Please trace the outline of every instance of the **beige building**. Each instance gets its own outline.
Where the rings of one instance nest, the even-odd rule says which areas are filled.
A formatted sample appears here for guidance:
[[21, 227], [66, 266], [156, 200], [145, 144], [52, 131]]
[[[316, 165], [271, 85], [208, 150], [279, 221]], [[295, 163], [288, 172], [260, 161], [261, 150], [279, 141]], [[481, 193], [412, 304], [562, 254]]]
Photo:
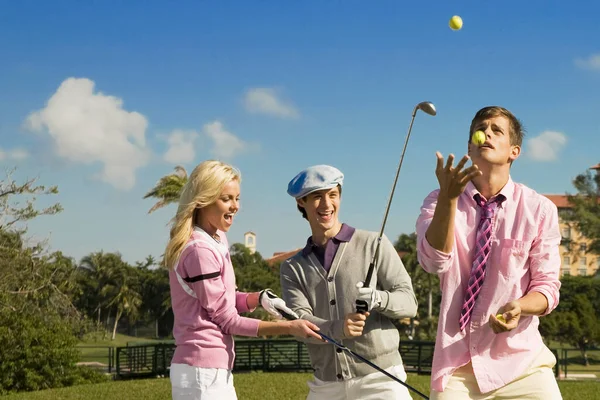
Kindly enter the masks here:
[[[563, 239], [560, 249], [562, 259], [561, 266], [561, 276], [567, 275], [582, 276], [594, 275], [600, 268], [600, 256], [592, 253], [586, 252], [591, 241], [579, 233], [574, 225], [566, 222], [561, 219], [560, 223], [561, 235]], [[569, 202], [566, 195], [544, 195], [548, 198], [555, 204], [560, 212], [569, 210], [572, 206]], [[596, 170], [596, 173], [600, 173], [600, 163], [589, 169]]]

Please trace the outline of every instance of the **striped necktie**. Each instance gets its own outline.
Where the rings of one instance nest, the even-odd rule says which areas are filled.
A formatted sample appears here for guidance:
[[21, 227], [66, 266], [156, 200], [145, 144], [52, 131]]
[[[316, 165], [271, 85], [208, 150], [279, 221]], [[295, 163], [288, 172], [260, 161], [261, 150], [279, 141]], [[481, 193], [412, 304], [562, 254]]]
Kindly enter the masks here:
[[482, 208], [481, 217], [478, 228], [476, 238], [476, 246], [467, 289], [461, 311], [461, 315], [459, 321], [460, 329], [462, 332], [470, 321], [472, 312], [485, 278], [486, 266], [490, 251], [491, 243], [491, 235], [494, 215], [497, 208], [500, 203], [506, 199], [503, 195], [499, 195], [487, 202], [483, 198], [478, 192], [474, 197], [475, 202]]

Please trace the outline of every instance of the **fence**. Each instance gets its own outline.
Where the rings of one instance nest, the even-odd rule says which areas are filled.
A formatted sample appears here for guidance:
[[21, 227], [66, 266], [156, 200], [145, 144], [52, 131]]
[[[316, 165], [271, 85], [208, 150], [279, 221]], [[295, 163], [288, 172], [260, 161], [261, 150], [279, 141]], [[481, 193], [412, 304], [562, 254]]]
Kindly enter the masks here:
[[565, 379], [600, 379], [600, 349], [590, 349], [585, 352], [585, 359], [584, 355], [580, 349], [570, 348], [565, 349], [561, 349], [561, 355], [559, 364], [561, 369], [559, 377]]
[[150, 376], [166, 375], [170, 366], [171, 359], [175, 348], [175, 344], [160, 343], [153, 345], [144, 345], [121, 347], [116, 348], [116, 374], [118, 378], [132, 378]]
[[[236, 340], [235, 345], [236, 356], [233, 371], [239, 371], [292, 372], [306, 372], [313, 371], [305, 344], [292, 339], [284, 340]], [[116, 348], [116, 376], [120, 379], [124, 379], [151, 376], [167, 375], [175, 345], [166, 343], [151, 345], [144, 345], [121, 347]], [[407, 372], [430, 373], [433, 354], [434, 342], [411, 341], [400, 344], [400, 350]]]
[[[148, 344], [137, 345], [118, 348], [93, 346], [82, 346], [82, 364], [97, 367], [101, 362], [108, 373], [115, 371], [116, 378], [121, 379], [167, 375], [175, 347], [173, 343]], [[310, 372], [312, 369], [307, 349], [305, 344], [292, 339], [262, 340], [235, 340], [236, 357], [233, 371], [296, 372]], [[588, 350], [589, 367], [584, 365], [580, 349], [552, 349], [558, 361], [554, 368], [555, 376], [561, 379], [580, 379], [585, 378], [596, 379], [600, 378], [600, 350]], [[406, 371], [421, 374], [430, 374], [431, 370], [435, 341], [401, 341], [399, 348]]]

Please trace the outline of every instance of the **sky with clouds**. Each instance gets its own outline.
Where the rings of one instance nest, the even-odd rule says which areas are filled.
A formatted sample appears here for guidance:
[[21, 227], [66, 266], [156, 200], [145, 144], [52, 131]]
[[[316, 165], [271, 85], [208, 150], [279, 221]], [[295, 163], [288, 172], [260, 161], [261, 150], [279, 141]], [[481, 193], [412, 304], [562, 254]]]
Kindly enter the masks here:
[[[494, 3], [474, 1], [402, 4], [396, 1], [298, 2], [167, 2], [153, 1], [103, 4], [62, 0], [57, 2], [4, 2], [0, 12], [0, 164], [18, 179], [38, 177], [40, 185], [58, 185], [64, 212], [29, 223], [31, 240], [47, 239], [51, 247], [79, 259], [92, 251], [120, 251], [129, 262], [162, 255], [175, 205], [147, 214], [154, 201], [141, 198], [163, 176], [180, 164], [190, 171], [202, 160], [216, 158], [233, 164], [242, 171], [242, 207], [228, 236], [231, 243], [243, 241], [244, 232], [255, 231], [258, 249], [264, 257], [303, 246], [310, 230], [286, 192], [287, 184], [302, 168], [316, 164], [332, 164], [345, 173], [341, 220], [357, 227], [378, 231], [414, 105], [426, 100], [436, 104], [438, 116], [417, 115], [385, 231], [392, 238], [412, 232], [423, 198], [438, 185], [434, 173], [436, 151], [464, 155], [470, 121], [477, 110], [491, 104], [506, 106], [522, 120], [527, 131], [522, 155], [513, 167], [512, 178], [548, 195], [572, 192], [571, 179], [600, 161], [600, 32], [598, 3], [547, 1]], [[464, 19], [463, 30], [450, 31], [447, 21], [456, 13]], [[41, 199], [41, 207], [52, 199]]]

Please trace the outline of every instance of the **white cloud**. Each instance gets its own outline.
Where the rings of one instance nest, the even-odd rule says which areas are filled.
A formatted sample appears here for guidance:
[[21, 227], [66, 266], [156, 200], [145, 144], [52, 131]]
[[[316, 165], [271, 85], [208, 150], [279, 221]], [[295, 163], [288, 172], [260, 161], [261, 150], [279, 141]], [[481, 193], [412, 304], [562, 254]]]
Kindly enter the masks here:
[[17, 148], [10, 150], [4, 150], [0, 147], [0, 161], [5, 160], [14, 160], [16, 161], [26, 159], [29, 155], [29, 154], [25, 149]]
[[170, 163], [176, 164], [180, 164], [192, 162], [195, 156], [195, 143], [200, 134], [194, 131], [187, 131], [176, 129], [171, 132], [167, 137], [166, 140], [168, 144], [168, 148], [163, 157], [164, 160]]
[[247, 91], [244, 98], [244, 104], [247, 111], [251, 113], [264, 114], [284, 118], [299, 118], [299, 113], [295, 106], [294, 106], [288, 102], [287, 103], [278, 97], [278, 93], [273, 88], [254, 88]]
[[575, 60], [575, 65], [583, 69], [586, 69], [594, 71], [600, 71], [600, 53], [598, 54], [594, 54], [585, 59], [583, 58], [579, 58]]
[[554, 131], [544, 131], [538, 136], [528, 140], [528, 153], [531, 158], [537, 161], [552, 161], [557, 159], [559, 151], [564, 147], [567, 141], [567, 137], [563, 133]]
[[47, 102], [46, 107], [30, 114], [25, 121], [25, 126], [33, 131], [47, 133], [52, 139], [57, 155], [74, 163], [87, 164], [102, 163], [103, 167], [97, 178], [119, 189], [126, 190], [134, 187], [136, 170], [149, 162], [150, 152], [146, 144], [145, 135], [148, 123], [141, 113], [124, 111], [122, 99], [94, 91], [94, 82], [85, 78], [67, 78]]
[[203, 126], [203, 133], [212, 141], [214, 145], [211, 151], [214, 156], [225, 158], [231, 158], [245, 150], [248, 145], [243, 141], [233, 134], [225, 129], [220, 121], [214, 121]]

